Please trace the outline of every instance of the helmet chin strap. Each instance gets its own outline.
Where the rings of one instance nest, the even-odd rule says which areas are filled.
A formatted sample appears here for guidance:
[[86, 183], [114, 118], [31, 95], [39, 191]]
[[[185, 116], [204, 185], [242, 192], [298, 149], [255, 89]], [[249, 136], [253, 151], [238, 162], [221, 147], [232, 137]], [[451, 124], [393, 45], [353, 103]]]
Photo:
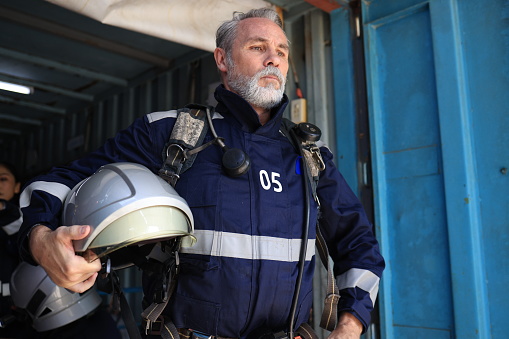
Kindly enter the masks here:
[[142, 339], [138, 329], [132, 312], [121, 286], [119, 278], [116, 272], [112, 271], [108, 276], [111, 290], [113, 291], [114, 303], [120, 306], [121, 314], [123, 320], [125, 325], [128, 332], [129, 338], [134, 339]]
[[152, 304], [143, 311], [141, 315], [145, 330], [145, 334], [160, 335], [164, 338], [179, 338], [179, 334], [177, 328], [169, 318], [165, 318], [161, 316], [169, 301], [175, 289], [179, 270], [179, 258], [178, 254], [181, 238], [166, 248], [166, 252], [163, 247], [159, 248], [165, 253], [157, 252], [157, 247], [151, 252], [152, 260], [159, 262], [158, 266], [161, 270], [156, 273], [156, 281], [161, 282], [155, 289]]

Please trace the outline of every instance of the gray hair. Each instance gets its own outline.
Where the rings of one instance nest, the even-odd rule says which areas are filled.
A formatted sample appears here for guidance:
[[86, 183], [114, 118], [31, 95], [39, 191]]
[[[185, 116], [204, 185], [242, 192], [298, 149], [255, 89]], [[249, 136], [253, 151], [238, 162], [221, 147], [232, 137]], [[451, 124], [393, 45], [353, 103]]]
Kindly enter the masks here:
[[222, 48], [226, 53], [226, 54], [230, 56], [233, 43], [237, 35], [237, 30], [239, 22], [245, 19], [250, 18], [265, 18], [270, 20], [277, 24], [283, 30], [283, 24], [281, 19], [277, 12], [270, 8], [261, 8], [259, 9], [252, 9], [246, 13], [238, 12], [233, 12], [233, 19], [223, 22], [216, 32], [216, 47]]

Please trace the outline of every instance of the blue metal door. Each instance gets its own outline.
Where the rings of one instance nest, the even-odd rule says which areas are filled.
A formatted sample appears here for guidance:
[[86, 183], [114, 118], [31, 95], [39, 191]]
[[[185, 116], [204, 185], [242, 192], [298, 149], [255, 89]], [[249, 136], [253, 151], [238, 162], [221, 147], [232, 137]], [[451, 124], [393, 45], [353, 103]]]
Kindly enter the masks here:
[[388, 265], [382, 281], [380, 294], [382, 338], [507, 338], [509, 331], [508, 319], [509, 247], [509, 150], [509, 3], [504, 0], [483, 1], [465, 0], [362, 0], [362, 6], [365, 40], [367, 83], [374, 190], [375, 222], [383, 253]]
[[369, 80], [368, 87], [375, 196], [375, 212], [380, 239], [388, 266], [383, 278], [382, 292], [382, 331], [390, 338], [450, 338], [453, 327], [452, 295], [442, 163], [441, 144], [431, 20], [428, 3], [409, 0], [371, 2], [370, 6], [365, 6], [367, 64]]

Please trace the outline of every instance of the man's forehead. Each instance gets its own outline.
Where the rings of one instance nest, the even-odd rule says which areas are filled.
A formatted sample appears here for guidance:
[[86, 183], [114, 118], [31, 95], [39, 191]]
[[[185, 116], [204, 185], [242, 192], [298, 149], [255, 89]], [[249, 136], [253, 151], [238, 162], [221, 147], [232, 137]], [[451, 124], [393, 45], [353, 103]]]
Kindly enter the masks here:
[[[249, 43], [253, 43], [258, 42], [265, 43], [269, 43], [274, 39], [269, 39], [259, 36], [254, 36], [249, 38], [244, 42]], [[278, 47], [287, 50], [289, 49], [289, 47], [286, 39], [282, 40], [284, 41], [276, 42]]]
[[238, 35], [237, 36], [246, 42], [249, 41], [255, 41], [264, 42], [275, 41], [279, 45], [284, 48], [288, 49], [288, 41], [284, 32], [278, 25], [269, 19], [263, 18], [249, 18], [240, 22]]

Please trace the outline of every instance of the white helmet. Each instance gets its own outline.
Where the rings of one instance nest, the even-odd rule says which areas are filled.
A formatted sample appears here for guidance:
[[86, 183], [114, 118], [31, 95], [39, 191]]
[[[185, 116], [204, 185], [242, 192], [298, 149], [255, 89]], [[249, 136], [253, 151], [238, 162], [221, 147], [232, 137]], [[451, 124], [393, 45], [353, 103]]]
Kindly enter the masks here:
[[41, 266], [33, 266], [25, 262], [21, 262], [12, 274], [10, 282], [10, 290], [12, 299], [15, 306], [26, 311], [32, 319], [32, 327], [39, 332], [48, 331], [61, 327], [77, 320], [87, 315], [93, 311], [103, 302], [96, 289], [91, 289], [81, 294], [72, 292], [62, 287], [55, 285]]
[[84, 252], [88, 249], [92, 249], [99, 257], [106, 255], [123, 247], [135, 244], [139, 245], [161, 241], [178, 237], [182, 237], [182, 246], [187, 247], [192, 246], [197, 240], [192, 234], [194, 230], [194, 220], [190, 209], [185, 200], [179, 196], [172, 186], [145, 167], [134, 163], [113, 163], [101, 167], [97, 172], [74, 187], [65, 199], [62, 221], [62, 225], [90, 225], [93, 229], [86, 238], [74, 242], [75, 252]]

